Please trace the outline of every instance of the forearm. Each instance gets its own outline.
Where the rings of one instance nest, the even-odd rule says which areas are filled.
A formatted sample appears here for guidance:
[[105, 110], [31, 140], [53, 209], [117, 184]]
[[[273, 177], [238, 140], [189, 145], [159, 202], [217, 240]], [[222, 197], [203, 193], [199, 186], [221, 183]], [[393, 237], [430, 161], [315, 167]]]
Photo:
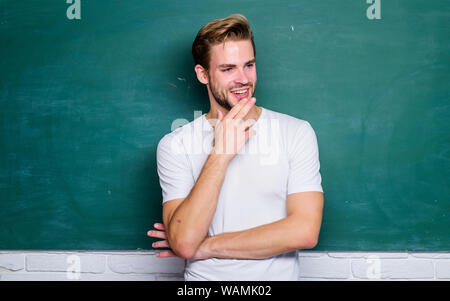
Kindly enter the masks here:
[[224, 180], [228, 163], [219, 156], [211, 154], [206, 161], [198, 178], [190, 193], [174, 212], [168, 224], [168, 238], [171, 245], [182, 248], [197, 249], [206, 236], [216, 209], [218, 197]]
[[309, 229], [308, 224], [304, 223], [293, 217], [288, 217], [276, 222], [237, 232], [224, 233], [214, 236], [206, 238], [200, 247], [203, 256], [208, 257], [238, 259], [262, 259], [297, 250], [298, 249], [306, 249], [313, 248], [316, 243], [314, 235]]

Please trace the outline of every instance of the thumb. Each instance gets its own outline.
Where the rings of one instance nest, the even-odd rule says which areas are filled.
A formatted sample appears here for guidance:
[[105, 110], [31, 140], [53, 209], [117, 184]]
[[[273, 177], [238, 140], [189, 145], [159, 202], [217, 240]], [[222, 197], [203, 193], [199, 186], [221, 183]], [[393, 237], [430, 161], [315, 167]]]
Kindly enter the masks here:
[[218, 109], [217, 108], [218, 119], [219, 123], [223, 118], [223, 115], [221, 111]]

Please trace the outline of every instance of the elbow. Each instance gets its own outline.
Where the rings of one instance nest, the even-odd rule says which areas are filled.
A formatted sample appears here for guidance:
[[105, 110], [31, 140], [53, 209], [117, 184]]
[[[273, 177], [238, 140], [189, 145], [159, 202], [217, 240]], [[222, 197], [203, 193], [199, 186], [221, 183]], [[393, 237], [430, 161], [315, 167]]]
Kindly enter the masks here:
[[193, 258], [196, 253], [197, 249], [193, 244], [187, 241], [179, 241], [181, 242], [174, 243], [173, 246], [171, 245], [172, 251], [178, 256], [184, 259], [188, 260], [192, 258]]
[[167, 238], [171, 249], [177, 256], [187, 260], [192, 259], [196, 254], [199, 247], [201, 243], [192, 231], [177, 231], [179, 232], [167, 231]]
[[302, 225], [297, 232], [295, 236], [295, 240], [297, 244], [297, 249], [312, 249], [316, 247], [318, 243], [319, 239], [320, 230], [320, 226], [311, 223], [307, 223]]
[[316, 247], [318, 243], [318, 236], [315, 236], [311, 235], [310, 237], [306, 237], [303, 243], [304, 245], [303, 249], [312, 249]]
[[316, 247], [318, 243], [318, 235], [309, 234], [307, 235], [303, 235], [296, 240], [297, 243], [295, 249], [312, 249]]

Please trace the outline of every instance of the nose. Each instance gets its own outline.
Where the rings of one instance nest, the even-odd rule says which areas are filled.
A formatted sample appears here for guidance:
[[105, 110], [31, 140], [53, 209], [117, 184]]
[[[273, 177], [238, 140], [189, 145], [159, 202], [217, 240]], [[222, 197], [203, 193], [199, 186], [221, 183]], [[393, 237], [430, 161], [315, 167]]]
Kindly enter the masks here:
[[244, 85], [248, 84], [249, 80], [247, 75], [243, 69], [238, 69], [238, 71], [235, 80], [236, 83]]

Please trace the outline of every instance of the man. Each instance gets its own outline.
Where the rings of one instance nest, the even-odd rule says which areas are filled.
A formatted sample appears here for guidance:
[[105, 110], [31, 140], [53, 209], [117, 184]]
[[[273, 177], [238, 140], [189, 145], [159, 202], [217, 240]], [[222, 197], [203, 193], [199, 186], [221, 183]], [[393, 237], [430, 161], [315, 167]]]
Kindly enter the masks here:
[[257, 82], [254, 40], [247, 19], [241, 15], [233, 15], [223, 19], [212, 21], [199, 31], [192, 48], [197, 79], [207, 87], [210, 104], [210, 112], [164, 136], [158, 144], [157, 153], [158, 172], [163, 195], [163, 224], [154, 224], [157, 230], [149, 231], [148, 236], [163, 238], [153, 247], [164, 247], [172, 249], [159, 253], [158, 257], [177, 256], [187, 259], [185, 280], [298, 280], [299, 272], [296, 250], [313, 248], [317, 244], [322, 218], [323, 200], [317, 142], [314, 131], [308, 122], [255, 105], [254, 94]]

